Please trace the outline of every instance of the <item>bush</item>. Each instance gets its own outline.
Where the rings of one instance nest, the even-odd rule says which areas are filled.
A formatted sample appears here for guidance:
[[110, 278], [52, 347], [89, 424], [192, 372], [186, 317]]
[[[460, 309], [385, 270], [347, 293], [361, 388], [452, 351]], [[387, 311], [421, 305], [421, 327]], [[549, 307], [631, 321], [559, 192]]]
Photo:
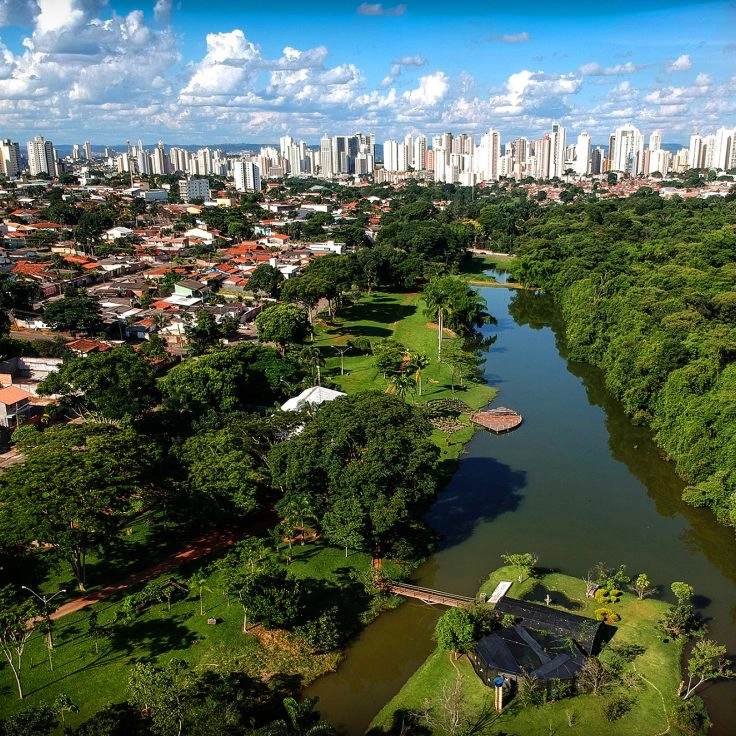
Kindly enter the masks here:
[[615, 612], [611, 608], [602, 607], [595, 610], [595, 617], [597, 621], [602, 621], [606, 623], [614, 623], [620, 621], [621, 617]]
[[605, 704], [603, 711], [605, 717], [610, 723], [620, 719], [630, 711], [636, 701], [635, 697], [625, 694], [616, 694]]
[[347, 345], [359, 354], [370, 354], [372, 351], [370, 340], [366, 337], [360, 336], [355, 338], [354, 338], [347, 341]]
[[677, 704], [672, 708], [671, 717], [673, 724], [688, 736], [703, 736], [707, 734], [712, 725], [705, 707], [701, 699], [696, 697], [686, 700], [678, 700]]
[[595, 592], [595, 600], [600, 603], [609, 603], [609, 591], [604, 588], [598, 588]]

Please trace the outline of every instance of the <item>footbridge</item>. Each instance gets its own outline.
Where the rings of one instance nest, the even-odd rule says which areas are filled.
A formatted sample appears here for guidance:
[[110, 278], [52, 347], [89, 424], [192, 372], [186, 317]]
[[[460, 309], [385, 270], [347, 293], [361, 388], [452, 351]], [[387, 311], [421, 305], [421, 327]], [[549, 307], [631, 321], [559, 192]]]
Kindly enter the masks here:
[[467, 607], [475, 602], [475, 598], [412, 585], [404, 583], [395, 583], [387, 582], [382, 585], [383, 589], [393, 593], [404, 597], [417, 599], [427, 604], [434, 605], [442, 605], [450, 607]]

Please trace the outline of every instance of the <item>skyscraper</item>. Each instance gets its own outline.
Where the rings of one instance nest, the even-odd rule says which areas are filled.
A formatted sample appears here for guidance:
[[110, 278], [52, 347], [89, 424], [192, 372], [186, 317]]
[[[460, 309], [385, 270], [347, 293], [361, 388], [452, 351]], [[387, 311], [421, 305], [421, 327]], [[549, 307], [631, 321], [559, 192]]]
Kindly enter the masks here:
[[53, 144], [51, 141], [45, 140], [43, 136], [38, 135], [31, 141], [27, 141], [28, 160], [29, 164], [30, 174], [34, 176], [44, 173], [51, 177], [56, 176], [57, 171], [56, 167]]
[[325, 132], [320, 141], [320, 175], [326, 178], [332, 178], [334, 174], [333, 156], [332, 149], [332, 142]]
[[91, 161], [92, 159], [91, 142], [89, 141], [85, 141], [84, 146], [84, 157], [87, 161]]
[[576, 173], [581, 176], [587, 175], [590, 171], [591, 140], [589, 135], [585, 130], [579, 134], [575, 148], [575, 164], [574, 168]]
[[261, 187], [260, 169], [256, 163], [250, 160], [240, 160], [233, 163], [233, 173], [235, 182], [235, 186], [238, 191], [259, 191]]
[[630, 123], [616, 129], [615, 134], [616, 141], [615, 154], [612, 160], [612, 170], [635, 176], [643, 173], [643, 157], [644, 147], [642, 133]]
[[0, 140], [0, 174], [10, 179], [14, 179], [18, 177], [20, 166], [20, 155], [19, 144], [8, 139], [4, 140]]
[[565, 172], [566, 129], [558, 123], [552, 124], [552, 131], [549, 137], [550, 142], [549, 161], [549, 169], [548, 178], [562, 177]]

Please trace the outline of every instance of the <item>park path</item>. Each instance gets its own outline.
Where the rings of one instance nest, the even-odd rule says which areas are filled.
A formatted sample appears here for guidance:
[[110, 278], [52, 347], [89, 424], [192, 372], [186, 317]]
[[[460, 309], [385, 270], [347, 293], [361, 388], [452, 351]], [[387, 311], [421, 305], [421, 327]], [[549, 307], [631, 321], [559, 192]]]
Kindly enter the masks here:
[[114, 595], [137, 585], [147, 580], [177, 569], [186, 563], [197, 560], [233, 544], [238, 540], [251, 535], [240, 529], [228, 529], [209, 532], [189, 542], [184, 548], [167, 558], [144, 570], [134, 573], [117, 583], [106, 586], [98, 590], [74, 599], [61, 606], [51, 614], [50, 619], [55, 620], [99, 602], [108, 599]]

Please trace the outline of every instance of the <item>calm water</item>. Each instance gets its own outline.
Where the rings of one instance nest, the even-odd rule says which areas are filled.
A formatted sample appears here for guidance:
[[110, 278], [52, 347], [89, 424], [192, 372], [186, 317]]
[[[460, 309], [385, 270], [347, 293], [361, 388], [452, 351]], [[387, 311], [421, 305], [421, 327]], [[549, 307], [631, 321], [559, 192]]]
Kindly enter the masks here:
[[[672, 580], [683, 580], [695, 585], [698, 603], [714, 637], [736, 652], [736, 548], [733, 532], [716, 525], [709, 513], [686, 506], [680, 499], [683, 483], [654, 447], [647, 429], [633, 427], [618, 405], [604, 389], [599, 373], [586, 365], [568, 362], [554, 332], [556, 315], [546, 297], [499, 288], [480, 289], [499, 325], [487, 330], [499, 336], [487, 355], [486, 379], [501, 391], [495, 404], [512, 407], [524, 416], [524, 423], [518, 431], [499, 437], [483, 432], [475, 433], [449, 486], [440, 494], [427, 519], [443, 536], [438, 551], [414, 576], [420, 584], [472, 596], [487, 573], [501, 563], [501, 553], [535, 551], [542, 565], [578, 576], [600, 559], [613, 566], [623, 562], [633, 574], [646, 570], [652, 582], [668, 590]], [[322, 714], [353, 736], [358, 736], [432, 650], [431, 632], [442, 610], [411, 601], [371, 623], [351, 647], [339, 671], [316, 682], [306, 693], [319, 696]], [[719, 736], [736, 733], [736, 681], [712, 686], [703, 692], [716, 726], [711, 734]]]

